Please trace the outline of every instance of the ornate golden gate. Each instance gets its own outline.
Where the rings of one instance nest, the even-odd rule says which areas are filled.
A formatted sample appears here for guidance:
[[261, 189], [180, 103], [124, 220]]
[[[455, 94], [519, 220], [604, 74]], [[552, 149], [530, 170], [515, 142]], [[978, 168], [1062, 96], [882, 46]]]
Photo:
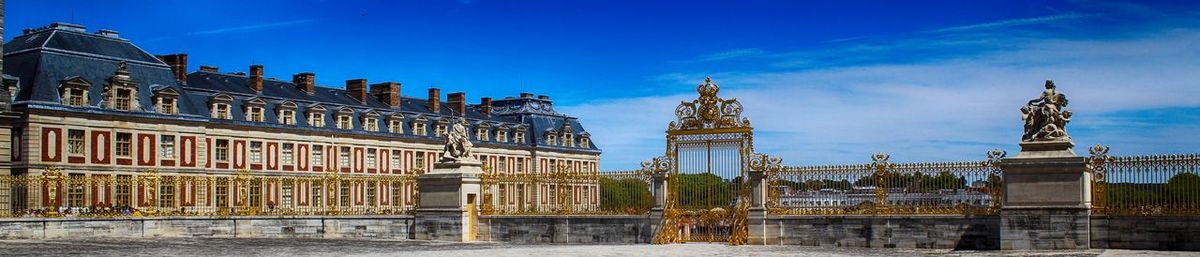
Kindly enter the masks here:
[[670, 123], [667, 132], [667, 142], [665, 156], [643, 163], [644, 169], [659, 172], [665, 179], [666, 193], [662, 219], [654, 239], [654, 243], [699, 242], [728, 242], [732, 244], [744, 243], [747, 235], [746, 220], [750, 203], [750, 188], [747, 182], [749, 171], [748, 161], [753, 157], [753, 131], [749, 119], [741, 117], [742, 105], [735, 99], [723, 99], [718, 97], [719, 86], [707, 77], [705, 82], [696, 87], [700, 97], [690, 102], [684, 101], [676, 109], [677, 120]]

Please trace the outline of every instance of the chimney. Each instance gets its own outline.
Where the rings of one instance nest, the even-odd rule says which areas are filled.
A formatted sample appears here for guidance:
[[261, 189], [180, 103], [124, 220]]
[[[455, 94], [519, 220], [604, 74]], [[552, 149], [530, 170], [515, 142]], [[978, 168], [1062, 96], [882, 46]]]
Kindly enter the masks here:
[[249, 86], [257, 92], [261, 92], [263, 88], [263, 65], [250, 65], [249, 82]]
[[114, 30], [102, 29], [95, 33], [101, 36], [112, 38], [120, 38], [119, 36], [119, 32]]
[[428, 88], [428, 102], [430, 111], [434, 113], [439, 113], [440, 109], [440, 89], [436, 88]]
[[400, 105], [400, 101], [401, 83], [393, 82], [385, 82], [382, 83], [371, 85], [371, 94], [377, 97], [383, 102], [393, 108], [398, 108]]
[[217, 73], [219, 72], [219, 68], [215, 66], [200, 65], [200, 71], [205, 72]]
[[300, 90], [304, 92], [308, 95], [313, 95], [315, 92], [315, 74], [310, 72], [304, 72], [302, 73], [298, 73], [293, 75], [293, 84]]
[[480, 104], [479, 109], [481, 113], [488, 117], [492, 116], [491, 115], [492, 107], [492, 98], [488, 97], [482, 97], [480, 100]]
[[351, 97], [357, 100], [361, 103], [365, 103], [367, 99], [367, 79], [353, 79], [346, 81], [346, 93]]
[[187, 60], [187, 54], [179, 54], [163, 55], [155, 56], [159, 59], [165, 63], [169, 66], [176, 80], [181, 81], [187, 81], [187, 69], [188, 65]]
[[523, 92], [521, 93], [520, 94], [520, 98], [533, 98], [533, 94], [531, 93], [527, 93]]
[[546, 95], [539, 95], [536, 97], [540, 100], [550, 101], [550, 97]]
[[465, 92], [456, 92], [448, 94], [447, 106], [457, 113], [457, 114], [462, 115], [466, 112]]

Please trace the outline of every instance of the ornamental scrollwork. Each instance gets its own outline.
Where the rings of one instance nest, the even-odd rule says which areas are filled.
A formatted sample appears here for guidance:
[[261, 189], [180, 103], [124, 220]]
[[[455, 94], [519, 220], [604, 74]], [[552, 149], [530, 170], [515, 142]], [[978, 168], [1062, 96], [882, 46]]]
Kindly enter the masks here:
[[739, 101], [735, 99], [723, 99], [717, 96], [720, 88], [709, 76], [704, 82], [698, 85], [697, 90], [699, 97], [691, 102], [683, 101], [676, 109], [677, 120], [670, 123], [668, 130], [683, 130], [750, 127], [750, 120], [741, 116], [743, 108]]

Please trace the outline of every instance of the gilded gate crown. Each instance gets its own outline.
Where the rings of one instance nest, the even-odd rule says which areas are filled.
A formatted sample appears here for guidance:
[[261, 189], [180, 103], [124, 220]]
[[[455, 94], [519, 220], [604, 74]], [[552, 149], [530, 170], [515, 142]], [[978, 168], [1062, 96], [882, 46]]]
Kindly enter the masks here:
[[749, 119], [741, 117], [742, 105], [735, 99], [723, 99], [717, 96], [720, 89], [719, 85], [712, 81], [711, 77], [706, 77], [705, 81], [697, 86], [698, 98], [690, 102], [684, 100], [676, 109], [677, 120], [670, 123], [668, 130], [710, 129], [715, 128], [733, 128], [750, 127]]

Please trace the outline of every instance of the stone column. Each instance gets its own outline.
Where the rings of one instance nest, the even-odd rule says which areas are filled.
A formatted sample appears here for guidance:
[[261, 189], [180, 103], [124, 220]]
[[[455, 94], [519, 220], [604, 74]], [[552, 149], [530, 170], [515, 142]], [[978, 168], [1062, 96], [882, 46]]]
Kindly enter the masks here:
[[666, 205], [668, 192], [666, 172], [654, 172], [652, 175], [652, 183], [651, 188], [654, 200], [654, 202], [650, 214], [651, 221], [653, 221], [653, 229], [657, 230], [657, 227], [661, 222]]
[[470, 241], [474, 239], [474, 229], [473, 225], [477, 220], [479, 205], [482, 197], [480, 186], [482, 171], [480, 162], [443, 162], [435, 163], [433, 171], [418, 176], [419, 199], [419, 205], [416, 210], [414, 230], [416, 240]]
[[767, 221], [766, 201], [768, 186], [765, 179], [765, 171], [754, 170], [749, 172], [749, 181], [751, 187], [750, 204], [751, 204], [747, 218], [748, 232], [747, 244], [773, 244], [779, 242], [779, 235], [767, 232], [770, 230]]
[[1088, 249], [1090, 241], [1089, 211], [1090, 205], [1091, 175], [1086, 168], [1086, 158], [1076, 155], [1072, 149], [1074, 144], [1068, 140], [1046, 141], [1021, 142], [1021, 153], [1017, 157], [1003, 159], [1000, 165], [1003, 170], [1005, 194], [1001, 215], [1001, 250], [1080, 249]]

